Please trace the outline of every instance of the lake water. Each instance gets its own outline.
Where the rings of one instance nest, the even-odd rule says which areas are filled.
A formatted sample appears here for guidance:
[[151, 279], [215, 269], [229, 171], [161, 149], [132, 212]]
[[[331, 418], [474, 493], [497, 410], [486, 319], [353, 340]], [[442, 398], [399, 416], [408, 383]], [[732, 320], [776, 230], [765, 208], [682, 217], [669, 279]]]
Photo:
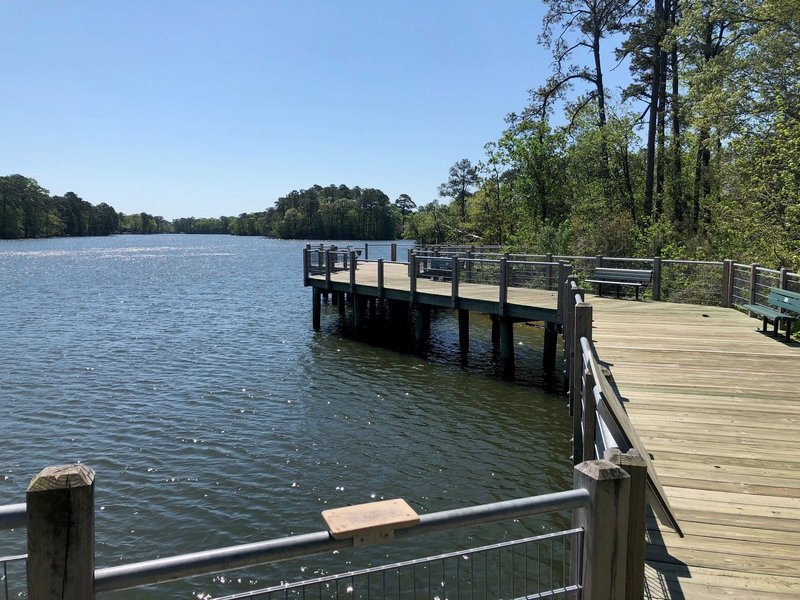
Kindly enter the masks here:
[[[325, 307], [321, 333], [311, 329], [311, 292], [302, 286], [301, 242], [219, 236], [160, 235], [0, 242], [0, 316], [3, 336], [0, 366], [3, 412], [0, 422], [0, 504], [22, 502], [28, 481], [44, 466], [80, 461], [96, 469], [96, 548], [99, 567], [325, 529], [319, 511], [384, 498], [404, 497], [418, 512], [435, 511], [571, 488], [570, 429], [563, 395], [540, 390], [542, 330], [517, 325], [518, 383], [499, 380], [488, 319], [473, 319], [470, 352], [464, 365], [459, 358], [456, 321], [447, 310], [435, 316], [427, 358], [345, 338], [336, 307]], [[557, 516], [417, 539], [401, 547], [387, 546], [318, 557], [114, 594], [113, 598], [205, 598], [385, 561], [417, 557], [562, 526], [565, 520]], [[26, 551], [24, 531], [0, 532], [0, 555]], [[369, 254], [375, 258], [389, 249], [372, 246]]]

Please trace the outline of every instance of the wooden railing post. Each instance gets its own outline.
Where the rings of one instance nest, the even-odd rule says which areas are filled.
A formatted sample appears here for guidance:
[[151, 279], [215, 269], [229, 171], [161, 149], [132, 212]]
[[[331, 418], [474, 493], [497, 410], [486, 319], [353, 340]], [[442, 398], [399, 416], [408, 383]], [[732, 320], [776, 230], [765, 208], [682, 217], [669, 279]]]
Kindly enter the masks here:
[[557, 309], [562, 325], [562, 332], [563, 330], [564, 316], [563, 316], [566, 310], [565, 295], [564, 290], [569, 290], [569, 286], [565, 287], [563, 284], [571, 274], [571, 265], [567, 265], [562, 261], [558, 261], [558, 284], [556, 288], [557, 292]]
[[304, 286], [308, 286], [310, 282], [309, 272], [310, 250], [310, 244], [307, 244], [303, 251], [303, 278]]
[[396, 262], [397, 260], [397, 244], [393, 242], [392, 244], [391, 242], [390, 259], [391, 262]]
[[82, 464], [73, 464], [45, 468], [31, 482], [26, 492], [28, 553], [27, 566], [28, 597], [32, 600], [89, 600], [94, 598], [94, 470]]
[[653, 270], [652, 293], [652, 297], [654, 301], [660, 301], [661, 297], [662, 268], [662, 260], [660, 256], [656, 256], [653, 260]]
[[728, 259], [724, 259], [722, 267], [721, 292], [721, 307], [731, 307], [731, 289], [732, 261]]
[[382, 299], [385, 297], [384, 280], [384, 263], [383, 259], [378, 259], [377, 264], [377, 275], [378, 293], [378, 297]]
[[601, 457], [595, 457], [595, 443], [597, 423], [596, 402], [594, 392], [595, 380], [591, 369], [585, 369], [583, 376], [582, 389], [583, 406], [582, 451], [582, 460], [586, 461]]
[[784, 290], [788, 289], [788, 268], [782, 267], [779, 272], [779, 288]]
[[573, 327], [571, 367], [571, 372], [569, 381], [570, 403], [572, 410], [574, 439], [573, 444], [573, 464], [581, 463], [583, 456], [583, 440], [581, 432], [581, 426], [583, 417], [582, 404], [584, 363], [582, 347], [580, 341], [583, 336], [591, 341], [592, 323], [592, 306], [586, 302], [575, 305]]
[[507, 261], [506, 257], [500, 258], [499, 285], [498, 312], [501, 317], [505, 315], [506, 304], [507, 300], [508, 282]]
[[603, 266], [603, 256], [598, 254], [595, 258], [595, 268], [602, 268]]
[[417, 290], [417, 281], [418, 263], [417, 265], [418, 257], [413, 252], [410, 256], [409, 268], [410, 270], [410, 301], [412, 305], [416, 304]]
[[350, 292], [354, 299], [355, 298], [356, 290], [356, 274], [357, 262], [356, 255], [355, 251], [350, 251], [349, 253], [350, 259], [349, 270], [349, 274]]
[[628, 512], [627, 552], [625, 600], [641, 600], [644, 596], [645, 566], [646, 504], [647, 474], [647, 468], [645, 460], [635, 449], [631, 449], [625, 454], [620, 453], [619, 448], [610, 448], [605, 451], [605, 459], [624, 469], [630, 477], [630, 486]]
[[335, 255], [333, 251], [327, 250], [325, 253], [325, 273], [326, 289], [329, 290], [331, 289], [331, 277], [332, 269], [331, 260], [333, 255], [335, 261]]
[[453, 256], [451, 259], [451, 308], [458, 308], [459, 304], [459, 261], [457, 256]]
[[574, 487], [586, 489], [590, 495], [589, 507], [573, 510], [573, 526], [584, 528], [582, 564], [577, 566], [582, 569], [582, 597], [593, 600], [618, 600], [624, 597], [626, 590], [626, 565], [630, 477], [625, 470], [605, 460], [578, 463], [574, 469]]
[[759, 265], [757, 263], [753, 263], [750, 267], [749, 295], [749, 304], [756, 304], [757, 292], [758, 276], [757, 269]]

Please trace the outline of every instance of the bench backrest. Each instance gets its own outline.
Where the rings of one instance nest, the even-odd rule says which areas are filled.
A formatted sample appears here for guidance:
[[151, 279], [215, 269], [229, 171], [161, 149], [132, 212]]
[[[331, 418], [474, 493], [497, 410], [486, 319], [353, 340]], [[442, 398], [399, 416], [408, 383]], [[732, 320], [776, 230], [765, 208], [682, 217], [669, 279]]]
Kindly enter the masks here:
[[594, 277], [597, 278], [624, 282], [647, 283], [652, 280], [652, 270], [646, 270], [610, 268], [599, 267], [594, 269]]
[[787, 311], [800, 314], [800, 293], [790, 291], [777, 288], [771, 288], [768, 298], [768, 303], [776, 308], [781, 308]]

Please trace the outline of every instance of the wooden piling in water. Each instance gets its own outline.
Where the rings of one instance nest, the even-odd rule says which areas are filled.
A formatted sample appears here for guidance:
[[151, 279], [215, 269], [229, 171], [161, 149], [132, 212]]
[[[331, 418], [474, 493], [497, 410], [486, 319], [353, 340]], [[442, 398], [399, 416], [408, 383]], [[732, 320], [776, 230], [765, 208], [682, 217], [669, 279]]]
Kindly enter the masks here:
[[319, 331], [321, 328], [321, 293], [314, 288], [312, 291], [312, 326], [314, 330]]
[[552, 374], [555, 370], [556, 355], [558, 339], [557, 323], [547, 322], [545, 325], [544, 339], [543, 356], [543, 369], [545, 373]]
[[504, 378], [513, 379], [515, 372], [514, 342], [513, 331], [513, 320], [507, 317], [500, 317], [499, 321], [500, 339], [502, 367]]
[[460, 349], [462, 353], [467, 353], [469, 349], [469, 311], [464, 309], [458, 309], [458, 319], [459, 341]]

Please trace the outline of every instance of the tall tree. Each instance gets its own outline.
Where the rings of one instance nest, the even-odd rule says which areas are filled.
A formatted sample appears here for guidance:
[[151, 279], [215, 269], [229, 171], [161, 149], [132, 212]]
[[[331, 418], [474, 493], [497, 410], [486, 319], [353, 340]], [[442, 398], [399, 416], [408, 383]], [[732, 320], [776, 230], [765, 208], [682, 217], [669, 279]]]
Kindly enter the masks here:
[[400, 194], [393, 204], [401, 211], [402, 222], [401, 227], [404, 231], [405, 227], [406, 215], [412, 212], [416, 208], [416, 204], [408, 194]]
[[458, 161], [451, 166], [449, 170], [449, 177], [447, 181], [439, 186], [439, 197], [448, 197], [454, 200], [459, 208], [460, 219], [464, 220], [466, 213], [466, 203], [467, 199], [472, 193], [472, 189], [479, 183], [480, 179], [477, 171], [477, 167], [472, 165], [471, 161], [465, 158]]

